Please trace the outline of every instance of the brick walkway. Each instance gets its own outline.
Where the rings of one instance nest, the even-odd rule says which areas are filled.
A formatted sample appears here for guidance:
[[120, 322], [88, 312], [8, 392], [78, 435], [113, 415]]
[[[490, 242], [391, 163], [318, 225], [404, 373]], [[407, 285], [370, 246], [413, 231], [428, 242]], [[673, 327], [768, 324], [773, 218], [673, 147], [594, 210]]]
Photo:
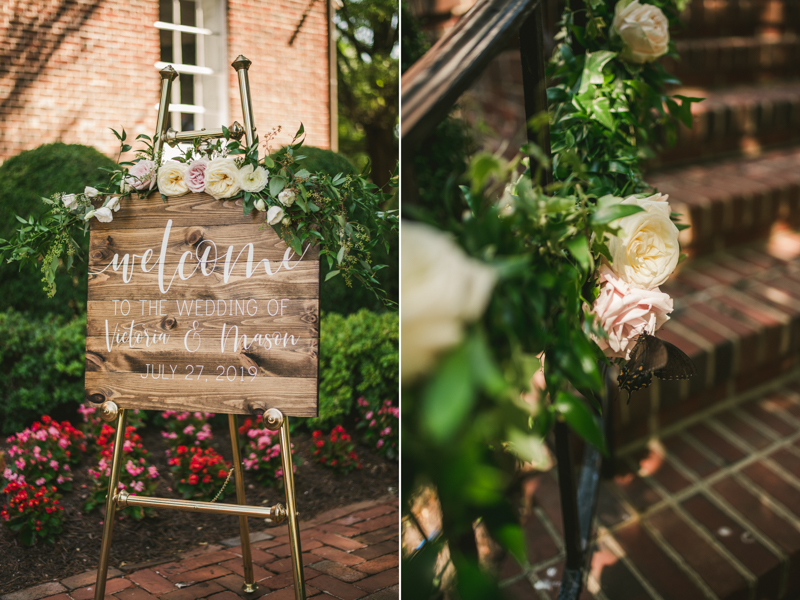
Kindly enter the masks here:
[[[800, 591], [800, 379], [783, 380], [745, 395], [740, 395], [661, 431], [661, 438], [618, 455], [620, 475], [602, 485], [598, 514], [598, 543], [583, 600], [674, 599], [778, 599], [797, 596]], [[557, 482], [552, 473], [542, 473], [526, 481], [527, 512], [524, 523], [532, 569], [522, 573], [511, 559], [504, 564], [503, 576], [512, 598], [556, 599], [564, 556]]]
[[[329, 596], [343, 600], [393, 600], [399, 597], [398, 577], [399, 537], [398, 499], [386, 498], [334, 509], [300, 524], [307, 597], [323, 597]], [[110, 568], [105, 599], [110, 600], [191, 600], [202, 598], [213, 600], [232, 600], [262, 598], [273, 600], [295, 600], [288, 533], [286, 525], [259, 531], [254, 528], [255, 519], [250, 519], [254, 569], [259, 588], [253, 595], [242, 592], [243, 571], [239, 538], [229, 539], [188, 553], [179, 560], [166, 563], [125, 566], [125, 572]], [[88, 600], [94, 597], [95, 570], [69, 577], [59, 582], [51, 582], [2, 596], [1, 600]], [[116, 539], [115, 543], [124, 545], [124, 540]]]

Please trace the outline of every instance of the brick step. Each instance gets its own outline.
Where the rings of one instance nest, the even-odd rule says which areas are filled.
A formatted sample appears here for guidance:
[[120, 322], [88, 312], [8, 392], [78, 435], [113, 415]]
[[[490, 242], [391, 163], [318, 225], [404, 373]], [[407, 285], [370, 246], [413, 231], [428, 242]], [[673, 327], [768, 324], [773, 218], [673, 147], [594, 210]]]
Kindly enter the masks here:
[[676, 38], [694, 38], [736, 36], [745, 36], [793, 32], [800, 33], [800, 7], [795, 0], [692, 0], [680, 16], [685, 28], [677, 33]]
[[676, 40], [676, 47], [681, 60], [664, 59], [663, 63], [667, 70], [674, 74], [687, 86], [719, 87], [725, 85], [773, 81], [783, 78], [798, 77], [796, 66], [800, 60], [800, 36], [793, 32], [777, 36], [692, 38]]
[[728, 156], [751, 156], [770, 146], [784, 145], [800, 140], [800, 81], [754, 84], [716, 90], [704, 88], [680, 88], [674, 93], [706, 99], [692, 105], [693, 125], [691, 129], [680, 125], [676, 144], [662, 152], [658, 159], [657, 164], [684, 164], [701, 160], [716, 159]]
[[[663, 288], [674, 299], [674, 313], [658, 333], [659, 337], [676, 345], [691, 357], [698, 371], [695, 377], [683, 381], [663, 381], [655, 379], [650, 387], [632, 394], [629, 403], [621, 402], [615, 416], [616, 445], [621, 446], [658, 433], [660, 429], [786, 374], [800, 365], [800, 232], [785, 229], [774, 232], [768, 240], [694, 260], [682, 267]], [[627, 393], [621, 392], [621, 398], [627, 400]]]
[[[797, 598], [800, 589], [800, 381], [794, 380], [749, 397], [742, 397], [695, 421], [684, 421], [658, 439], [617, 456], [618, 476], [601, 484], [596, 523], [597, 533], [596, 547], [582, 600], [607, 600], [641, 599], [686, 600], [709, 598], [728, 600]], [[523, 526], [531, 567], [524, 570], [508, 557], [501, 568], [509, 599], [548, 598], [556, 600], [564, 561], [564, 543], [558, 486], [554, 472], [536, 473], [523, 480]]]
[[674, 211], [681, 212], [691, 228], [681, 233], [681, 242], [686, 252], [695, 257], [766, 237], [776, 221], [800, 224], [800, 148], [795, 147], [765, 153], [757, 158], [747, 159], [741, 158], [656, 172], [647, 176], [646, 181], [668, 195]]

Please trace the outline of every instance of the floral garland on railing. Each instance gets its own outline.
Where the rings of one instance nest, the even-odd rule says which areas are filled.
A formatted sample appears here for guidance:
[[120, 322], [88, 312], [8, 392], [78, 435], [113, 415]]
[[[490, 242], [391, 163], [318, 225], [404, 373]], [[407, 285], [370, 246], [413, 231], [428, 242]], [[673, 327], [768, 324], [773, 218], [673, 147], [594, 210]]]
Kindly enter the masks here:
[[[223, 127], [224, 137], [211, 142], [197, 140], [175, 159], [163, 161], [155, 153], [151, 137], [141, 134], [135, 139], [144, 145], [132, 161], [119, 162], [119, 167], [109, 171], [109, 183], [103, 190], [87, 186], [83, 193], [58, 193], [42, 200], [50, 207], [41, 218], [16, 216], [22, 224], [12, 240], [0, 240], [0, 259], [35, 264], [41, 268], [46, 289], [51, 297], [55, 292], [55, 273], [61, 259], [71, 268], [81, 248], [76, 239], [81, 231], [85, 234], [92, 218], [110, 223], [122, 204], [137, 196], [140, 200], [157, 191], [164, 201], [190, 193], [205, 192], [220, 201], [241, 200], [245, 215], [254, 210], [264, 214], [265, 224], [271, 226], [286, 244], [300, 255], [305, 243], [317, 244], [330, 269], [326, 279], [341, 275], [350, 286], [354, 278], [388, 305], [392, 305], [374, 274], [387, 265], [372, 265], [372, 252], [379, 243], [388, 247], [387, 236], [398, 228], [397, 211], [381, 209], [397, 186], [397, 176], [392, 179], [386, 193], [361, 176], [312, 173], [302, 167], [302, 149], [304, 129], [302, 124], [292, 142], [279, 152], [271, 155], [269, 145], [281, 128], [275, 128], [266, 137], [266, 156], [259, 159], [259, 138], [249, 147], [232, 138], [228, 129]], [[128, 135], [112, 130], [120, 143], [119, 156], [134, 149], [126, 141]]]
[[[522, 147], [523, 158], [510, 161], [483, 152], [473, 157], [467, 169], [467, 182], [448, 206], [411, 207], [402, 226], [402, 378], [403, 502], [418, 548], [404, 563], [404, 589], [413, 597], [428, 598], [453, 585], [462, 599], [503, 596], [492, 573], [478, 564], [473, 529], [478, 522], [525, 567], [525, 542], [512, 501], [513, 459], [541, 467], [549, 462], [543, 439], [557, 419], [564, 421], [581, 437], [602, 450], [606, 444], [596, 416], [608, 361], [624, 364], [642, 333], [651, 334], [667, 320], [673, 301], [659, 289], [680, 262], [679, 225], [666, 196], [656, 193], [642, 178], [641, 161], [652, 155], [657, 131], [668, 131], [677, 118], [691, 124], [691, 99], [668, 97], [664, 88], [674, 81], [654, 59], [674, 52], [667, 27], [675, 25], [682, 0], [579, 0], [580, 9], [566, 8], [550, 68], [549, 117], [535, 118], [534, 128], [549, 121], [553, 159], [534, 143]], [[417, 493], [428, 485], [434, 489], [442, 512], [439, 531], [417, 522], [413, 508]], [[554, 170], [556, 183], [545, 187], [541, 182], [544, 169]], [[442, 556], [449, 556], [450, 568], [442, 568]], [[532, 165], [519, 177], [519, 164]]]

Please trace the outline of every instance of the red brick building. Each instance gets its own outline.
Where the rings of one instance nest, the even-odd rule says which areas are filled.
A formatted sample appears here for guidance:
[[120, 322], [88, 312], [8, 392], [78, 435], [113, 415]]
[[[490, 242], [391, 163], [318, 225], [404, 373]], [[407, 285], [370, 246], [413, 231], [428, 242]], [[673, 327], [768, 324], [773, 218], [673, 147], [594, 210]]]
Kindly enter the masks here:
[[44, 143], [59, 141], [92, 145], [112, 156], [119, 146], [108, 128], [124, 127], [134, 137], [141, 132], [151, 135], [155, 129], [160, 80], [158, 70], [171, 63], [181, 75], [172, 90], [172, 126], [180, 130], [220, 127], [242, 119], [238, 83], [230, 63], [241, 53], [253, 62], [249, 72], [255, 123], [260, 134], [282, 125], [282, 143], [304, 122], [308, 145], [335, 148], [335, 65], [330, 62], [331, 27], [329, 0], [61, 0], [6, 0], [0, 4], [0, 161]]

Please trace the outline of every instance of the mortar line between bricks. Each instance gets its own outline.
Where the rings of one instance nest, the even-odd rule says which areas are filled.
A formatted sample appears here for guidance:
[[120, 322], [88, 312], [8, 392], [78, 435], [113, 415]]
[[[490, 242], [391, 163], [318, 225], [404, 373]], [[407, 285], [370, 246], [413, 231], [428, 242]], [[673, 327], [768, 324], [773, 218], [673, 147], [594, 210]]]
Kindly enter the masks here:
[[500, 582], [501, 586], [511, 585], [522, 579], [527, 577], [529, 573], [533, 573], [556, 565], [565, 558], [565, 554], [563, 551], [550, 558], [535, 564], [525, 566], [520, 573], [505, 579]]
[[541, 507], [534, 507], [534, 512], [539, 519], [550, 536], [558, 548], [560, 552], [564, 552], [565, 548], [564, 543], [558, 531], [547, 515]]
[[693, 447], [719, 468], [724, 468], [726, 465], [725, 461], [715, 453], [710, 452], [695, 436], [686, 431], [684, 431], [679, 434], [684, 441]]
[[[783, 410], [781, 410], [776, 412], [770, 413], [780, 419], [788, 425], [800, 429], [800, 421], [791, 414]], [[777, 392], [784, 395], [793, 405], [798, 406], [799, 403], [797, 394], [787, 388], [783, 388]]]
[[[696, 519], [679, 503], [671, 501], [670, 506], [686, 523], [692, 529], [731, 564], [747, 582], [751, 598], [754, 596], [758, 577], [724, 546], [716, 538], [705, 526]], [[677, 470], [691, 480], [701, 481], [700, 477], [687, 467], [678, 459], [665, 452], [665, 458]], [[659, 482], [653, 481], [659, 488], [663, 488]], [[663, 490], [671, 499], [668, 490]]]
[[767, 504], [771, 510], [791, 523], [799, 533], [800, 531], [800, 519], [793, 512], [788, 509], [779, 501], [774, 498], [764, 489], [742, 473], [733, 473], [732, 476], [736, 481], [757, 497], [758, 497], [762, 504]]
[[664, 599], [630, 559], [625, 551], [619, 544], [607, 528], [599, 526], [597, 536], [597, 543], [603, 542], [614, 555], [627, 567], [631, 574], [635, 577], [650, 596], [652, 600], [664, 600]]
[[[685, 419], [669, 425], [659, 430], [659, 436], [663, 438], [667, 437], [729, 408], [784, 387], [786, 383], [800, 379], [795, 371], [780, 376], [766, 383], [741, 393], [732, 395], [729, 399], [716, 403], [712, 406], [697, 412]], [[622, 446], [617, 451], [618, 456], [632, 453], [647, 445], [649, 438], [644, 438]]]
[[731, 408], [731, 413], [735, 415], [740, 419], [758, 431], [763, 435], [770, 439], [782, 439], [785, 437], [754, 416], [749, 414], [739, 406]]
[[[728, 466], [698, 482], [691, 485], [672, 495], [676, 502], [682, 502], [701, 490], [711, 489], [712, 485], [734, 473], [743, 467], [762, 459], [767, 455], [785, 443], [800, 439], [800, 430], [798, 432], [781, 440], [777, 441], [761, 450], [754, 451], [736, 463]], [[649, 507], [642, 513], [633, 509], [633, 513], [645, 517], [659, 510], [667, 505], [666, 500], [662, 500]], [[624, 521], [610, 528], [615, 531], [625, 525], [628, 521]], [[610, 490], [617, 490], [616, 486], [611, 486]], [[646, 480], [651, 478], [642, 478]]]
[[713, 387], [714, 379], [716, 371], [716, 360], [715, 345], [704, 337], [698, 334], [690, 328], [676, 320], [670, 323], [670, 330], [675, 332], [682, 337], [688, 340], [700, 348], [706, 355], [706, 380], [705, 384], [707, 388]]
[[667, 541], [658, 530], [647, 521], [643, 520], [639, 522], [642, 528], [651, 538], [673, 561], [684, 573], [709, 599], [720, 600], [718, 596], [713, 591], [705, 581], [671, 545]]

